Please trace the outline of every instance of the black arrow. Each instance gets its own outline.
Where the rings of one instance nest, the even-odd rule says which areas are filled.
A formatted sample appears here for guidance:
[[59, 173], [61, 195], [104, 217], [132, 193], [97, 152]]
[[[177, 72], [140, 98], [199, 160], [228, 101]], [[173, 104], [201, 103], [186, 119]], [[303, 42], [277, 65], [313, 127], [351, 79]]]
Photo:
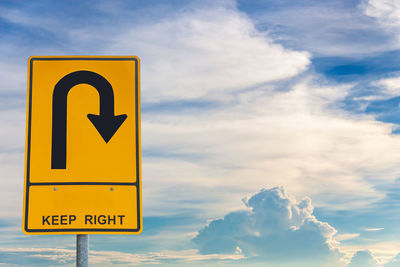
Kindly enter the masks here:
[[90, 114], [87, 115], [89, 119], [107, 144], [128, 116], [126, 114], [114, 116], [114, 95], [112, 86], [104, 77], [94, 72], [84, 70], [73, 72], [63, 77], [55, 86], [53, 94], [53, 106], [52, 129], [52, 152], [51, 169], [66, 169], [67, 131], [67, 95], [71, 88], [79, 84], [88, 84], [92, 86], [98, 91], [100, 98], [100, 115]]

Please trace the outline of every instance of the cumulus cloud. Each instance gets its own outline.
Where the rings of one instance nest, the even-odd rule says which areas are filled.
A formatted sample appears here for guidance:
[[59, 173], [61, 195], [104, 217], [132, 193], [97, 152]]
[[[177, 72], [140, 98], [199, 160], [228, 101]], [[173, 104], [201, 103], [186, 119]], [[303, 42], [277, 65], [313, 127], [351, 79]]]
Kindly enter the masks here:
[[199, 233], [193, 240], [200, 248], [200, 252], [204, 254], [223, 253], [242, 253], [249, 257], [249, 260], [256, 259], [261, 259], [268, 264], [275, 263], [300, 266], [344, 266], [341, 260], [342, 254], [338, 248], [338, 243], [334, 237], [336, 230], [326, 222], [319, 221], [313, 214], [313, 206], [309, 197], [299, 201], [287, 193], [283, 187], [277, 187], [271, 189], [263, 190], [244, 201], [249, 210], [231, 212], [222, 219], [214, 220], [203, 229]]
[[350, 264], [349, 263], [348, 267], [382, 267], [382, 265], [378, 262], [377, 261], [371, 253], [370, 251], [366, 250], [364, 251], [360, 251], [356, 252], [352, 258]]
[[[393, 262], [397, 263], [398, 259], [396, 256], [399, 254], [400, 248], [400, 243], [396, 240], [385, 240], [385, 238], [379, 237], [379, 239], [374, 238], [370, 233], [365, 233], [360, 235], [360, 239], [348, 242], [344, 242], [340, 244], [340, 250], [346, 254], [346, 258], [350, 262], [352, 258], [356, 256], [357, 252], [361, 251], [361, 256], [357, 256], [358, 260], [356, 259], [354, 264], [358, 262], [361, 259], [369, 258], [368, 254], [373, 258], [372, 262], [376, 262], [386, 267], [385, 263], [390, 265]], [[365, 238], [365, 236], [370, 236], [373, 238]], [[380, 233], [374, 233], [375, 237]]]

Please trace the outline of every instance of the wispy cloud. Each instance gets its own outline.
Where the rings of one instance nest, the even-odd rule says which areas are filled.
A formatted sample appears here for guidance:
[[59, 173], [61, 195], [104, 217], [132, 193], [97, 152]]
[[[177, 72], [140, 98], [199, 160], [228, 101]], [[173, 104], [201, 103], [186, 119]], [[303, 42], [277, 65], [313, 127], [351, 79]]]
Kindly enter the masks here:
[[384, 228], [364, 228], [363, 230], [368, 232], [372, 232], [384, 230]]
[[[224, 201], [223, 208], [233, 208], [240, 204], [236, 200], [239, 192], [250, 192], [264, 186], [274, 186], [283, 185], [297, 195], [306, 194], [311, 195], [318, 205], [346, 209], [371, 203], [384, 196], [373, 185], [395, 180], [399, 171], [397, 165], [400, 146], [397, 136], [391, 136], [392, 125], [376, 122], [372, 117], [352, 115], [335, 107], [337, 103], [346, 93], [350, 86], [324, 86], [308, 80], [290, 86], [286, 92], [262, 87], [232, 96], [230, 103], [203, 113], [191, 113], [143, 114], [143, 147], [151, 151], [162, 151], [171, 157], [160, 161], [157, 156], [148, 157], [144, 163], [143, 170], [145, 175], [154, 182], [161, 182], [166, 189], [172, 184], [180, 184], [189, 195], [176, 195], [177, 198], [205, 199], [202, 195], [204, 191], [219, 190]], [[158, 196], [161, 202], [165, 195], [154, 192], [154, 196]], [[173, 155], [190, 155], [183, 158]], [[214, 209], [219, 207], [213, 202]]]
[[374, 85], [379, 87], [383, 89], [379, 93], [383, 94], [386, 98], [400, 96], [400, 77], [390, 77], [392, 78], [388, 78], [382, 79], [373, 83]]
[[388, 29], [400, 29], [400, 3], [395, 0], [364, 0], [360, 6], [362, 7], [366, 15], [377, 19], [380, 24]]
[[130, 27], [114, 37], [110, 46], [105, 49], [106, 53], [137, 53], [141, 55], [143, 71], [143, 102], [157, 102], [161, 100], [171, 100], [190, 99], [202, 97], [215, 98], [222, 98], [225, 93], [295, 76], [305, 70], [309, 62], [309, 53], [288, 50], [279, 45], [272, 42], [271, 38], [255, 29], [254, 25], [248, 17], [234, 9], [223, 6], [186, 11], [157, 23], [136, 27]]
[[335, 237], [336, 240], [341, 241], [352, 239], [359, 237], [361, 235], [358, 233], [345, 233], [343, 234], [337, 234]]
[[299, 0], [285, 1], [274, 0], [266, 1], [249, 2], [239, 0], [239, 8], [251, 14], [256, 23], [257, 27], [269, 32], [273, 36], [277, 38], [279, 42], [293, 49], [303, 49], [309, 51], [315, 56], [319, 57], [334, 56], [342, 56], [359, 58], [373, 54], [393, 49], [397, 47], [390, 34], [383, 32], [380, 27], [357, 6], [358, 1], [343, 1], [339, 0], [323, 1], [303, 1]]
[[[92, 250], [89, 254], [89, 262], [97, 266], [108, 266], [112, 265], [123, 266], [129, 266], [158, 265], [164, 263], [173, 263], [178, 265], [183, 262], [188, 265], [195, 264], [202, 262], [212, 261], [216, 263], [220, 261], [224, 262], [235, 261], [245, 258], [243, 255], [233, 254], [232, 255], [224, 254], [200, 255], [197, 250], [166, 251], [158, 252], [152, 252], [145, 254], [126, 253], [115, 251], [100, 251]], [[69, 266], [74, 264], [75, 260], [75, 250], [60, 248], [0, 248], [0, 264], [6, 264], [20, 266], [25, 266], [28, 264], [31, 266], [56, 265]]]

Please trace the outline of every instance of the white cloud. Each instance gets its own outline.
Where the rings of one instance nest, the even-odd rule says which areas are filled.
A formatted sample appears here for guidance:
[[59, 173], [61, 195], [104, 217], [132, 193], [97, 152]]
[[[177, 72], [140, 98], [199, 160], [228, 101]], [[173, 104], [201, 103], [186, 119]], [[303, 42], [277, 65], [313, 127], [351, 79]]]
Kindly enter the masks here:
[[236, 10], [224, 5], [212, 5], [211, 8], [190, 9], [153, 24], [134, 26], [113, 37], [112, 45], [105, 49], [105, 53], [120, 53], [124, 54], [136, 53], [142, 59], [142, 99], [146, 102], [156, 102], [161, 99], [173, 100], [215, 96], [221, 93], [253, 86], [267, 82], [289, 78], [304, 71], [310, 62], [308, 53], [288, 50], [272, 42], [271, 38], [256, 30], [250, 19]]
[[[399, 49], [400, 15], [400, 2], [396, 0], [362, 0], [359, 6], [361, 10], [367, 17], [372, 18], [376, 25], [381, 29], [383, 38], [374, 38], [380, 41], [375, 44], [375, 46], [379, 47], [383, 45], [386, 48], [385, 51], [389, 51]], [[390, 37], [390, 39], [384, 38], [384, 34]], [[374, 25], [368, 25], [368, 27], [374, 27]], [[372, 53], [374, 48], [371, 47]]]
[[238, 248], [249, 257], [250, 263], [259, 260], [266, 264], [279, 263], [279, 266], [328, 266], [344, 266], [343, 255], [338, 248], [338, 243], [335, 238], [336, 230], [327, 223], [319, 221], [313, 214], [313, 207], [309, 198], [298, 201], [281, 187], [263, 190], [246, 200], [245, 204], [250, 209], [228, 213], [223, 219], [216, 219], [203, 229], [199, 233], [193, 240], [200, 248], [201, 252], [205, 254], [218, 253], [234, 253]]
[[[228, 96], [227, 103], [217, 103], [222, 106], [199, 113], [179, 111], [167, 113], [153, 113], [143, 114], [142, 128], [144, 148], [170, 157], [147, 157], [143, 162], [143, 170], [146, 194], [153, 200], [154, 207], [165, 211], [164, 205], [182, 207], [184, 200], [191, 199], [191, 208], [198, 207], [192, 203], [198, 201], [200, 207], [204, 207], [204, 201], [208, 202], [207, 212], [219, 209], [215, 215], [241, 205], [237, 200], [240, 194], [252, 192], [261, 187], [269, 187], [283, 185], [296, 195], [310, 195], [318, 205], [336, 209], [349, 209], [370, 204], [385, 196], [375, 189], [375, 185], [393, 182], [399, 176], [400, 144], [399, 136], [391, 135], [392, 125], [375, 121], [373, 117], [351, 115], [345, 111], [337, 108], [337, 104], [346, 94], [351, 86], [324, 86], [312, 80], [304, 80], [283, 91], [264, 87]], [[174, 199], [168, 198], [170, 192], [167, 188], [182, 188], [175, 193]], [[146, 184], [159, 184], [165, 192]], [[165, 198], [174, 203], [165, 203]], [[206, 199], [203, 192], [208, 192]]]
[[[359, 9], [348, 1], [344, 0], [318, 1], [302, 1], [297, 0], [289, 1], [272, 0], [268, 1], [260, 1], [256, 4], [257, 10], [249, 10], [253, 18], [260, 27], [266, 29], [281, 42], [292, 47], [306, 50], [317, 56], [342, 56], [354, 58], [360, 58], [364, 56], [394, 49], [395, 45], [388, 34], [383, 32], [379, 26]], [[246, 9], [248, 5], [242, 4], [243, 8]]]
[[362, 7], [366, 15], [377, 19], [380, 24], [386, 28], [391, 29], [400, 29], [400, 2], [396, 0], [367, 0], [362, 3]]
[[358, 233], [346, 233], [342, 234], [337, 234], [335, 237], [336, 240], [338, 241], [342, 241], [356, 238], [360, 236], [360, 234]]
[[25, 139], [25, 119], [26, 117], [25, 110], [16, 108], [12, 108], [14, 109], [0, 110], [0, 141], [1, 139], [0, 148], [2, 151], [7, 150], [5, 151], [15, 150], [13, 151], [23, 152], [23, 148]]
[[[159, 265], [165, 263], [177, 265], [184, 264], [188, 266], [193, 264], [196, 266], [202, 262], [212, 261], [213, 263], [235, 261], [243, 259], [244, 255], [231, 254], [219, 254], [205, 255], [199, 254], [197, 250], [191, 250], [171, 251], [151, 252], [144, 254], [127, 253], [115, 251], [101, 251], [93, 250], [89, 251], [89, 263], [96, 266], [128, 266]], [[65, 266], [74, 266], [75, 258], [75, 250], [62, 248], [0, 248], [0, 265], [4, 264], [8, 266], [42, 266], [47, 265], [56, 266], [60, 265]]]
[[394, 78], [389, 78], [380, 80], [375, 84], [378, 85], [383, 86], [386, 90], [387, 88], [387, 93], [391, 95], [396, 96], [400, 95], [400, 90], [399, 92], [400, 86], [400, 77], [392, 77]]
[[0, 110], [0, 174], [0, 218], [6, 219], [18, 217], [22, 215], [22, 202], [24, 171], [24, 151], [25, 121], [25, 110], [13, 108], [13, 109]]
[[363, 101], [365, 106], [361, 109], [363, 109], [372, 101], [388, 100], [388, 99], [400, 96], [400, 77], [397, 76], [398, 74], [392, 77], [380, 79], [372, 82], [370, 84], [378, 88], [378, 90], [375, 90], [368, 95], [355, 97], [352, 99], [355, 101]]
[[387, 263], [383, 266], [386, 267], [396, 267], [400, 266], [400, 254], [397, 255]]
[[27, 67], [19, 64], [8, 62], [0, 62], [0, 79], [2, 82], [0, 85], [0, 91], [2, 94], [6, 93], [10, 94], [11, 93], [23, 95], [26, 91], [27, 85], [26, 79], [27, 75]]
[[362, 230], [366, 231], [371, 232], [384, 230], [384, 228], [365, 228]]
[[50, 265], [54, 266], [61, 265], [68, 265], [74, 262], [75, 258], [75, 251], [70, 249], [56, 248], [0, 248], [0, 263], [13, 265], [20, 266], [31, 266]]
[[371, 253], [370, 251], [358, 251], [353, 257], [348, 267], [382, 267], [382, 266], [374, 257]]
[[393, 241], [385, 241], [372, 239], [368, 239], [361, 243], [357, 242], [358, 243], [344, 243], [340, 245], [341, 251], [345, 253], [347, 256], [352, 255], [349, 259], [355, 256], [359, 251], [363, 251], [361, 254], [360, 259], [365, 258], [369, 255], [373, 257], [373, 260], [381, 264], [388, 264], [396, 260], [396, 256], [400, 250], [400, 244], [397, 240]]
[[381, 79], [372, 83], [372, 85], [379, 87], [381, 90], [376, 93], [376, 95], [368, 96], [370, 98], [364, 99], [367, 100], [381, 100], [388, 99], [394, 97], [400, 96], [400, 77], [390, 77], [392, 78], [387, 78]]

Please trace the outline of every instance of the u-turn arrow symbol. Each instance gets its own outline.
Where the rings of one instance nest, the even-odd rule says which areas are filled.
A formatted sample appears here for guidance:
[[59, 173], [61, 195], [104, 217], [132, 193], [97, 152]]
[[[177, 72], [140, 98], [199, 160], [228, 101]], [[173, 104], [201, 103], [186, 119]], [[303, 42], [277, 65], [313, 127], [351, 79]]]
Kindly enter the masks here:
[[114, 93], [111, 84], [102, 76], [94, 72], [83, 70], [79, 71], [73, 72], [65, 76], [56, 84], [53, 92], [52, 123], [52, 150], [51, 169], [66, 169], [67, 134], [67, 96], [69, 91], [75, 86], [79, 84], [87, 84], [92, 86], [98, 91], [100, 98], [100, 115], [88, 114], [87, 116], [107, 144], [109, 140], [110, 140], [128, 116], [125, 114], [115, 116], [114, 111]]

